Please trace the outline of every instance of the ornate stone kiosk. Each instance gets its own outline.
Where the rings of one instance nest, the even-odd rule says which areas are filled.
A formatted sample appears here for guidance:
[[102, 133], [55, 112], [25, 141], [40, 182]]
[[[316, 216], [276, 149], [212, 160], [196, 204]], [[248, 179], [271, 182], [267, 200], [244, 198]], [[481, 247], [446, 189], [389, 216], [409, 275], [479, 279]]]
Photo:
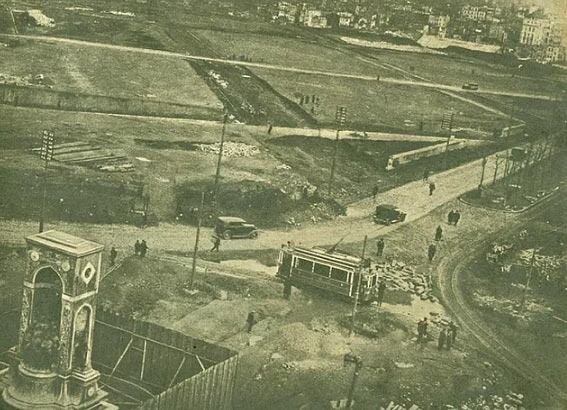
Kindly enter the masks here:
[[48, 231], [25, 238], [28, 246], [26, 271], [24, 277], [22, 308], [17, 352], [19, 364], [13, 372], [12, 384], [4, 390], [2, 396], [5, 407], [16, 409], [40, 409], [45, 410], [78, 409], [115, 409], [116, 407], [103, 401], [107, 394], [98, 387], [99, 373], [91, 367], [91, 357], [97, 293], [101, 272], [102, 245], [57, 231]]

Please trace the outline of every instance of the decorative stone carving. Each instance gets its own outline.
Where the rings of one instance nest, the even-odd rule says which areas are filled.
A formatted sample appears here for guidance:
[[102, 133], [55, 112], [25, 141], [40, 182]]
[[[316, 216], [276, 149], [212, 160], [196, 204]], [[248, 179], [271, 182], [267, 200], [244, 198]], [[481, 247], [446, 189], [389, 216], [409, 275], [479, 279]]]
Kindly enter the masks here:
[[72, 312], [70, 306], [64, 304], [63, 311], [61, 320], [60, 337], [60, 361], [59, 366], [62, 371], [66, 371], [70, 368], [69, 361], [69, 341], [71, 334]]

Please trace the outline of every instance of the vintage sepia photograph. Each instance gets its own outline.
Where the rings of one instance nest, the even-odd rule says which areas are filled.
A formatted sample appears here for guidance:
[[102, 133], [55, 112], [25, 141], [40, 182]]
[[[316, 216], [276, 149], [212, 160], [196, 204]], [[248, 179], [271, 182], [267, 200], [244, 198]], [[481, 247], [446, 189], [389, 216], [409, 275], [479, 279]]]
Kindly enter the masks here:
[[0, 0], [0, 410], [567, 410], [567, 0]]

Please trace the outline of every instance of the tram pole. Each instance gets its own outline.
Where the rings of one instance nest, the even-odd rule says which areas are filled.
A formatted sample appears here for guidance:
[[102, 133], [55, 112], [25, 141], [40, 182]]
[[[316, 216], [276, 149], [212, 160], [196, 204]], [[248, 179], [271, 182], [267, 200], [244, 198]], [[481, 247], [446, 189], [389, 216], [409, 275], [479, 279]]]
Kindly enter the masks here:
[[189, 283], [189, 287], [191, 290], [193, 289], [194, 279], [196, 271], [196, 261], [198, 250], [199, 239], [204, 205], [204, 199], [205, 195], [203, 191], [201, 194], [201, 200], [198, 217], [198, 221], [194, 247], [191, 274]]
[[364, 239], [362, 254], [361, 259], [361, 264], [358, 270], [358, 276], [356, 285], [355, 290], [355, 294], [352, 312], [352, 318], [349, 336], [350, 337], [354, 336], [355, 319], [360, 291], [361, 280], [363, 272], [362, 267], [364, 263], [365, 254], [367, 242], [367, 234]]

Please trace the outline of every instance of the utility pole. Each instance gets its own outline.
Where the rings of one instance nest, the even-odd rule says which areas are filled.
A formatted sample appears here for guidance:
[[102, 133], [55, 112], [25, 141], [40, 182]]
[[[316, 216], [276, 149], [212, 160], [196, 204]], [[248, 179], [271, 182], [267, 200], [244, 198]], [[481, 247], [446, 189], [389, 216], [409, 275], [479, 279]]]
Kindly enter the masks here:
[[203, 191], [201, 194], [201, 200], [198, 217], [198, 221], [194, 247], [191, 274], [189, 284], [189, 289], [193, 289], [194, 282], [194, 278], [196, 271], [196, 261], [197, 257], [199, 240], [201, 224], [202, 224], [202, 219], [204, 204], [205, 193]]
[[355, 367], [353, 374], [353, 376], [349, 390], [348, 396], [346, 404], [346, 408], [351, 408], [353, 404], [354, 400], [354, 394], [358, 377], [363, 364], [361, 357], [355, 355], [351, 353], [347, 353], [344, 357], [344, 364], [345, 366], [350, 363], [354, 363]]
[[355, 294], [352, 312], [351, 325], [349, 333], [349, 337], [352, 337], [354, 334], [355, 323], [355, 319], [360, 291], [360, 288], [363, 271], [363, 266], [365, 263], [365, 253], [367, 242], [367, 234], [364, 239], [362, 254], [361, 259], [361, 264], [358, 270], [358, 274], [357, 281], [355, 289]]
[[448, 158], [449, 148], [453, 132], [454, 121], [454, 117], [455, 113], [451, 109], [451, 111], [444, 114], [442, 119], [441, 128], [444, 129], [448, 129], [449, 133], [447, 138], [445, 154], [445, 166], [447, 169], [448, 165]]
[[480, 181], [478, 189], [480, 194], [482, 189], [485, 175], [485, 170], [488, 159], [487, 157], [483, 157], [482, 160], [482, 169]]
[[346, 107], [342, 106], [337, 106], [335, 122], [337, 127], [333, 158], [332, 162], [329, 182], [328, 191], [329, 197], [332, 193], [332, 189], [337, 159], [339, 146], [339, 141], [340, 131], [344, 125], [346, 120], [347, 111]]
[[492, 185], [494, 186], [496, 183], [496, 181], [498, 174], [499, 167], [502, 159], [503, 158], [497, 155], [495, 158], [495, 170], [493, 176]]
[[47, 174], [49, 161], [53, 160], [54, 148], [54, 137], [53, 132], [43, 131], [42, 141], [42, 145], [40, 153], [40, 158], [44, 160], [44, 168], [42, 186], [43, 191], [42, 194], [42, 199], [40, 212], [39, 229], [39, 233], [43, 232], [44, 228], [45, 209], [46, 205], [47, 189]]
[[214, 183], [214, 191], [213, 202], [215, 210], [216, 210], [217, 197], [218, 193], [218, 187], [220, 176], [221, 165], [224, 145], [224, 141], [227, 121], [228, 119], [228, 115], [226, 110], [223, 115], [223, 123], [222, 127], [220, 145], [216, 171]]
[[534, 247], [532, 254], [532, 256], [529, 270], [527, 276], [525, 285], [522, 296], [520, 307], [520, 312], [523, 312], [525, 305], [527, 294], [533, 273], [535, 263], [536, 253], [536, 248]]

